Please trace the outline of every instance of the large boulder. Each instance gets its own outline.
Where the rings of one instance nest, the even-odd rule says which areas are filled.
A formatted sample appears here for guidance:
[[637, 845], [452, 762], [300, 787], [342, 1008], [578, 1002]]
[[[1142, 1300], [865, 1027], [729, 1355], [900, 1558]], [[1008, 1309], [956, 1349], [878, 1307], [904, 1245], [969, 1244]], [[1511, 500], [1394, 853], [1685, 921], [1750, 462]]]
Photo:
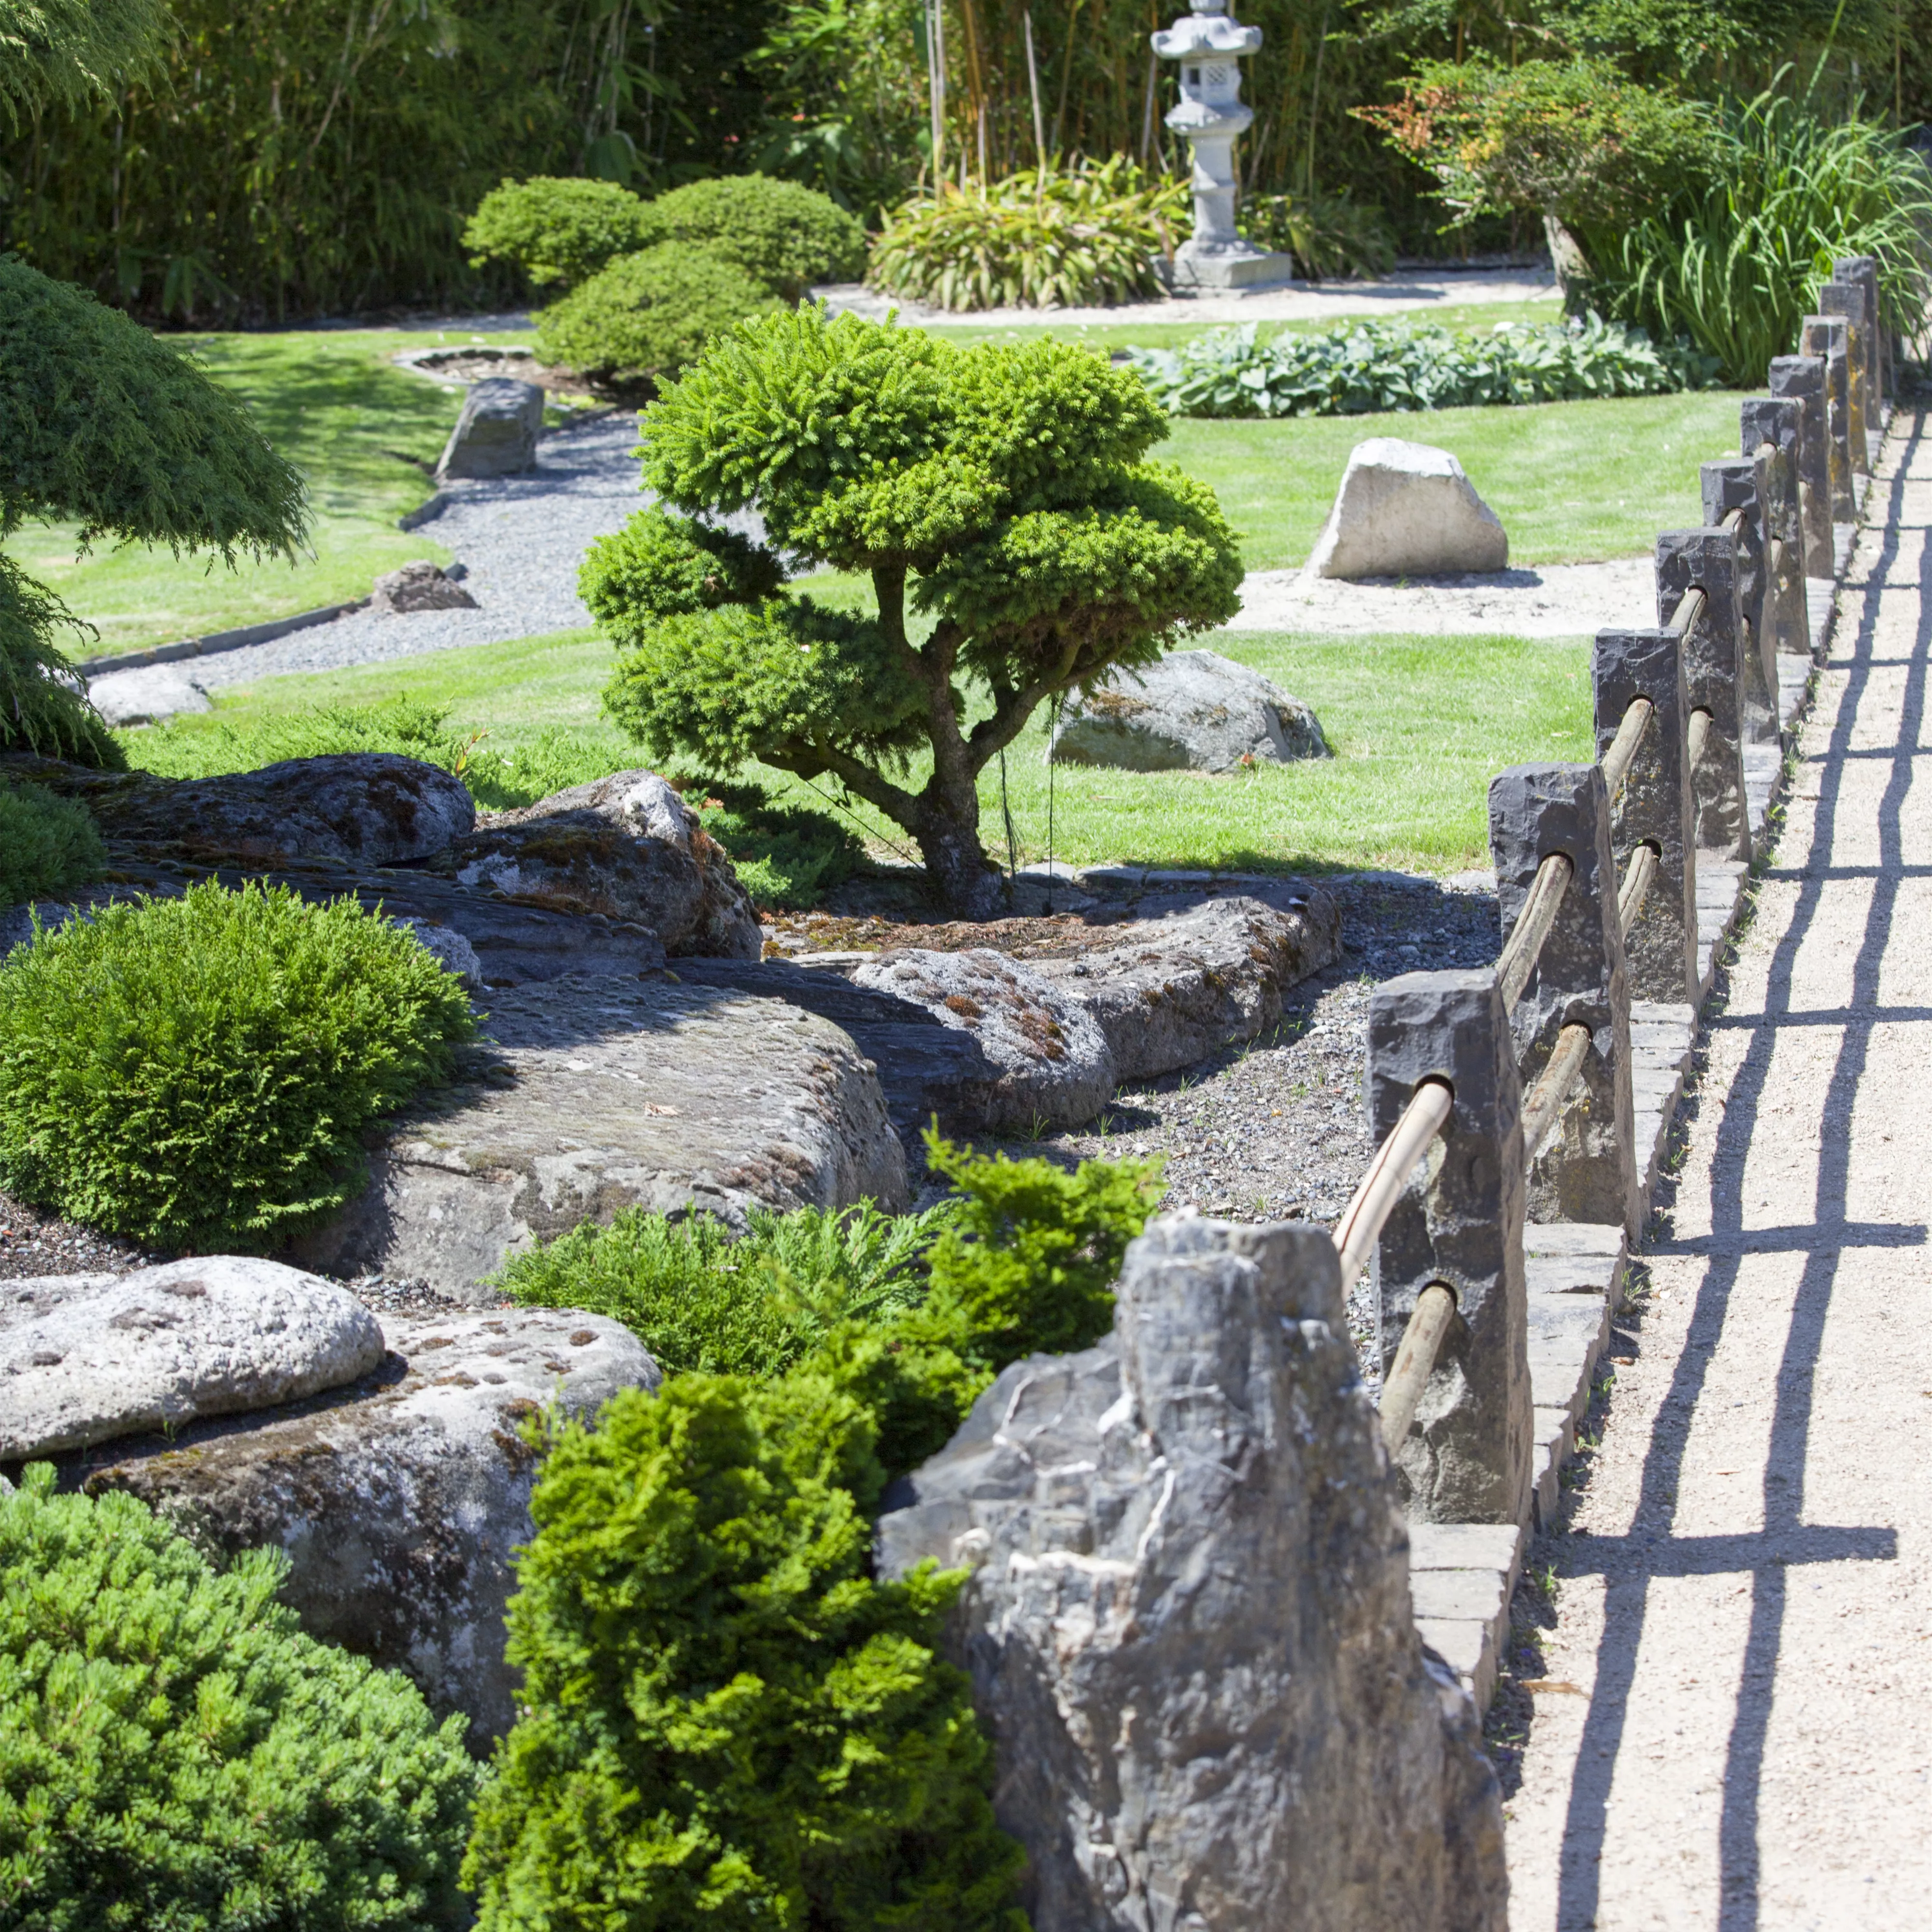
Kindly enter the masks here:
[[503, 1612], [514, 1582], [512, 1557], [534, 1534], [529, 1508], [544, 1419], [587, 1420], [620, 1388], [657, 1387], [659, 1372], [640, 1342], [619, 1323], [578, 1311], [513, 1309], [384, 1320], [389, 1355], [379, 1369], [338, 1397], [216, 1429], [190, 1429], [174, 1444], [155, 1441], [90, 1470], [88, 1490], [125, 1490], [167, 1516], [211, 1554], [223, 1558], [262, 1544], [284, 1550], [292, 1565], [281, 1593], [310, 1634], [409, 1674], [440, 1717], [462, 1712], [478, 1752], [509, 1727], [518, 1674], [505, 1662]]
[[1345, 579], [1456, 574], [1501, 572], [1509, 560], [1508, 537], [1498, 519], [1479, 496], [1457, 459], [1447, 450], [1394, 438], [1378, 437], [1358, 444], [1351, 454], [1336, 497], [1306, 569], [1313, 577]]
[[70, 1289], [56, 1278], [10, 1295], [12, 1319], [0, 1316], [0, 1462], [15, 1462], [208, 1417], [271, 1406], [348, 1384], [374, 1368], [384, 1353], [380, 1331], [368, 1309], [340, 1286], [268, 1261], [214, 1256], [181, 1261], [113, 1278], [78, 1276]]
[[1265, 1926], [1353, 1932], [1504, 1932], [1507, 1892], [1498, 1786], [1468, 1696], [1420, 1644], [1410, 1605], [1407, 1533], [1348, 1332], [1334, 1246], [1324, 1229], [1251, 1228], [1176, 1216], [1155, 1221], [1128, 1251], [1112, 1336], [1088, 1352], [1016, 1363], [998, 1378], [946, 1448], [890, 1494], [877, 1530], [880, 1574], [898, 1577], [924, 1560], [970, 1570], [950, 1636], [994, 1744], [996, 1815], [1027, 1850], [1024, 1903], [1036, 1926], [1092, 1932], [1247, 1932]]
[[543, 423], [544, 391], [538, 385], [505, 377], [490, 377], [472, 384], [436, 467], [435, 478], [438, 483], [466, 478], [488, 478], [527, 472], [535, 468], [537, 444]]
[[1120, 1081], [1151, 1078], [1196, 1064], [1231, 1044], [1253, 1038], [1280, 1022], [1284, 992], [1338, 956], [1340, 947], [1340, 910], [1332, 897], [1317, 889], [1282, 888], [1275, 903], [1250, 895], [1174, 902], [1170, 908], [1115, 928], [1113, 944], [1072, 958], [1036, 958], [1028, 964], [1088, 1008], [1107, 1040]]
[[421, 1278], [446, 1294], [474, 1300], [508, 1256], [578, 1225], [632, 1206], [672, 1214], [702, 1210], [740, 1226], [752, 1207], [841, 1208], [867, 1197], [896, 1209], [907, 1201], [905, 1162], [873, 1065], [838, 1028], [794, 1006], [716, 988], [632, 978], [559, 980], [492, 996], [486, 1047], [470, 1052], [457, 1084], [426, 1097], [389, 1124], [371, 1151], [371, 1181], [338, 1218], [296, 1242], [291, 1258], [332, 1273]]
[[1105, 1106], [1116, 1084], [1114, 1058], [1101, 1028], [1077, 998], [1028, 968], [988, 948], [952, 952], [904, 948], [859, 966], [851, 976], [855, 985], [891, 994], [926, 1009], [944, 1027], [972, 1035], [994, 1072], [982, 1125], [991, 1131], [1035, 1124], [1071, 1126], [1089, 1120]]
[[527, 808], [491, 815], [471, 834], [454, 842], [442, 865], [465, 886], [490, 888], [560, 910], [596, 914], [650, 926], [670, 953], [758, 960], [763, 946], [757, 915], [726, 854], [666, 780], [652, 772], [629, 770], [552, 795]]
[[1150, 667], [1120, 673], [1116, 680], [1072, 700], [1056, 730], [1048, 755], [1054, 761], [1145, 771], [1190, 769], [1220, 772], [1251, 764], [1326, 757], [1330, 752], [1312, 710], [1256, 670], [1203, 649], [1172, 652]]
[[104, 772], [18, 754], [4, 760], [11, 773], [86, 802], [110, 844], [138, 848], [144, 855], [257, 871], [309, 861], [371, 868], [412, 863], [435, 856], [475, 825], [475, 804], [463, 782], [440, 766], [398, 754], [353, 752], [285, 760], [250, 772], [182, 782], [139, 772]]
[[152, 723], [177, 715], [206, 713], [213, 706], [206, 692], [178, 665], [164, 663], [98, 674], [88, 680], [88, 695], [107, 724], [117, 729]]

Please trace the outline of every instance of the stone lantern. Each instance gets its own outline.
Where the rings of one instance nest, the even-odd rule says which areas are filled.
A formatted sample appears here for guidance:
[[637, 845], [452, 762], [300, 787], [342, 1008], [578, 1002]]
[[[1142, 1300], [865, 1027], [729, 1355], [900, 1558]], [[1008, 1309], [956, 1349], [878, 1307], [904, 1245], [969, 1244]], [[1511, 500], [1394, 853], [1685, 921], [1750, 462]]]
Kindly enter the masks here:
[[1257, 51], [1263, 38], [1260, 28], [1240, 25], [1222, 8], [1222, 0], [1190, 0], [1191, 14], [1150, 37], [1156, 55], [1179, 62], [1180, 102], [1166, 118], [1166, 124], [1190, 142], [1195, 221], [1192, 236], [1176, 251], [1173, 269], [1176, 286], [1235, 290], [1287, 278], [1292, 272], [1292, 258], [1286, 254], [1260, 250], [1238, 236], [1234, 223], [1236, 182], [1233, 159], [1234, 141], [1252, 124], [1253, 111], [1240, 103], [1239, 58]]

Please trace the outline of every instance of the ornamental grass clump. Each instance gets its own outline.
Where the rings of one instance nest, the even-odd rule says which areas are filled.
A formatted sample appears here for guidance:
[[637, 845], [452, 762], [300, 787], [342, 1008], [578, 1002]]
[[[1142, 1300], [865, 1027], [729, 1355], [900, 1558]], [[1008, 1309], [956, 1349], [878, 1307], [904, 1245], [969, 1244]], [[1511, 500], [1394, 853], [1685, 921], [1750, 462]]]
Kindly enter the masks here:
[[474, 1023], [459, 982], [409, 933], [346, 898], [321, 906], [254, 882], [234, 891], [208, 881], [177, 898], [115, 904], [37, 936], [0, 965], [0, 1186], [77, 1221], [158, 1246], [264, 1248], [347, 1202], [364, 1180], [364, 1129], [450, 1072], [454, 1047], [473, 1036]]
[[1718, 362], [1683, 340], [1658, 345], [1643, 330], [1592, 317], [1554, 324], [1504, 323], [1483, 333], [1370, 321], [1346, 323], [1316, 334], [1282, 334], [1262, 345], [1252, 323], [1208, 332], [1176, 350], [1132, 350], [1130, 358], [1154, 396], [1174, 415], [1212, 418], [1341, 415], [1662, 394], [1711, 386], [1717, 378]]
[[566, 367], [594, 382], [627, 388], [674, 375], [698, 359], [711, 340], [748, 317], [781, 306], [766, 286], [737, 265], [700, 244], [672, 241], [619, 257], [536, 316], [535, 352], [542, 361]]
[[968, 311], [1007, 306], [1099, 306], [1162, 293], [1156, 263], [1184, 237], [1190, 196], [1186, 182], [1144, 175], [1124, 155], [1105, 160], [1015, 175], [998, 182], [943, 185], [935, 196], [914, 197], [887, 217], [866, 278], [872, 286], [950, 310]]
[[1070, 1175], [1044, 1161], [982, 1156], [928, 1136], [928, 1162], [960, 1194], [916, 1220], [802, 1213], [759, 1218], [735, 1244], [714, 1225], [637, 1214], [573, 1234], [510, 1264], [505, 1285], [520, 1300], [603, 1310], [632, 1323], [671, 1372], [657, 1396], [620, 1394], [592, 1430], [568, 1427], [554, 1439], [531, 1504], [538, 1534], [520, 1557], [508, 1654], [525, 1672], [520, 1712], [479, 1804], [466, 1872], [489, 1932], [562, 1932], [589, 1924], [804, 1932], [1025, 1932], [1014, 1893], [1022, 1855], [992, 1820], [991, 1753], [974, 1718], [966, 1678], [938, 1655], [941, 1624], [964, 1577], [924, 1568], [894, 1582], [871, 1575], [872, 1522], [886, 1483], [940, 1448], [1000, 1368], [1030, 1352], [1088, 1346], [1112, 1326], [1112, 1282], [1159, 1193], [1157, 1166], [1087, 1162]]
[[105, 850], [92, 815], [84, 806], [34, 784], [0, 783], [0, 905], [11, 904], [85, 884], [98, 877], [105, 866]]
[[278, 1550], [250, 1550], [219, 1573], [180, 1534], [130, 1496], [57, 1495], [51, 1466], [30, 1466], [17, 1491], [0, 1493], [0, 1924], [46, 1932], [206, 1932], [250, 1925], [288, 1932], [377, 1932], [378, 1928], [459, 1928], [470, 1922], [457, 1880], [464, 1832], [479, 1773], [465, 1752], [460, 1716], [438, 1725], [408, 1679], [302, 1634], [294, 1612], [275, 1600], [288, 1562]]

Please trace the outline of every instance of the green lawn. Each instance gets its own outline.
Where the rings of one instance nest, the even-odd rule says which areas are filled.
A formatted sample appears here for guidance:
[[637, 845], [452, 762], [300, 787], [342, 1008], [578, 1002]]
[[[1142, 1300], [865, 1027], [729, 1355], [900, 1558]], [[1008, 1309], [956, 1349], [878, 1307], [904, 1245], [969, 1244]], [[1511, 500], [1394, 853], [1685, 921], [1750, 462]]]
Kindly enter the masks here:
[[[84, 654], [104, 654], [259, 622], [366, 595], [374, 576], [416, 557], [446, 562], [449, 554], [427, 535], [398, 531], [397, 519], [426, 499], [434, 488], [423, 466], [434, 464], [460, 407], [462, 391], [398, 369], [389, 359], [397, 350], [486, 339], [371, 329], [214, 335], [189, 339], [209, 371], [243, 398], [273, 443], [301, 467], [308, 481], [314, 519], [311, 559], [227, 568], [107, 540], [77, 560], [72, 528], [31, 526], [8, 541], [8, 550], [99, 629], [101, 641]], [[529, 339], [496, 334], [492, 344]]]
[[[1585, 760], [1592, 754], [1586, 644], [1494, 638], [1347, 640], [1226, 634], [1204, 640], [1228, 656], [1254, 666], [1315, 706], [1336, 757], [1227, 776], [1060, 768], [1054, 774], [1054, 854], [1063, 861], [1288, 870], [1384, 866], [1443, 873], [1486, 862], [1486, 787], [1500, 766], [1532, 759]], [[271, 680], [222, 694], [214, 721], [244, 728], [250, 719], [312, 704], [367, 704], [398, 697], [448, 707], [453, 727], [488, 731], [487, 747], [512, 754], [560, 728], [584, 734], [584, 751], [612, 769], [646, 762], [640, 752], [598, 716], [600, 692], [614, 662], [608, 644], [577, 634], [468, 649], [338, 672]], [[1048, 806], [1042, 719], [1008, 754], [1007, 789], [1023, 862], [1046, 856]], [[982, 838], [1004, 856], [998, 765], [982, 781]], [[750, 772], [778, 794], [826, 805], [832, 791], [757, 766]], [[907, 842], [868, 808], [853, 804], [850, 812], [881, 854]], [[138, 763], [142, 734], [127, 740]]]

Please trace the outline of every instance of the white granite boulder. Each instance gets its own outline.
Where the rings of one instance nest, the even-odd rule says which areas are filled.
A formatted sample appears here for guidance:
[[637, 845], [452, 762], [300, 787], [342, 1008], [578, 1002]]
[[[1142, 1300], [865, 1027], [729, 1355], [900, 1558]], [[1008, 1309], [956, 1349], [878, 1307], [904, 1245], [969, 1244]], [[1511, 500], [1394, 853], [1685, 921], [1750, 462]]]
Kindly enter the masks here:
[[1333, 506], [1305, 570], [1310, 577], [1350, 579], [1448, 575], [1498, 572], [1508, 563], [1508, 540], [1499, 520], [1479, 496], [1456, 457], [1447, 450], [1394, 438], [1378, 437], [1358, 444], [1352, 452]]
[[1118, 673], [1114, 681], [1071, 700], [1054, 734], [1049, 757], [1056, 762], [1146, 771], [1187, 769], [1222, 772], [1250, 764], [1326, 757], [1330, 751], [1312, 710], [1257, 671], [1206, 650], [1171, 652], [1153, 665]]
[[466, 478], [487, 478], [527, 472], [535, 468], [537, 440], [542, 427], [545, 394], [539, 386], [508, 378], [490, 377], [471, 384], [434, 474], [438, 482]]
[[14, 1462], [186, 1422], [284, 1403], [351, 1382], [376, 1366], [384, 1352], [378, 1324], [362, 1303], [338, 1286], [269, 1261], [214, 1256], [147, 1268], [101, 1285], [98, 1276], [70, 1295], [44, 1283], [31, 1317], [0, 1327], [0, 1461]]
[[1044, 1122], [1054, 1126], [1076, 1126], [1091, 1119], [1106, 1102], [1115, 1084], [1114, 1057], [1101, 1028], [1078, 999], [1027, 967], [990, 948], [950, 952], [905, 948], [860, 966], [851, 976], [854, 984], [894, 994], [926, 1008], [946, 1027], [971, 1034], [995, 1072], [988, 1102], [987, 1127], [992, 1130]]
[[224, 1426], [196, 1425], [174, 1445], [153, 1440], [88, 1460], [87, 1490], [124, 1490], [148, 1503], [218, 1558], [263, 1544], [282, 1548], [291, 1564], [280, 1594], [310, 1634], [408, 1673], [440, 1718], [459, 1711], [470, 1719], [471, 1748], [482, 1752], [511, 1724], [518, 1673], [504, 1660], [504, 1612], [514, 1582], [512, 1557], [534, 1534], [528, 1505], [540, 1453], [527, 1432], [548, 1413], [560, 1421], [587, 1421], [620, 1389], [658, 1387], [658, 1368], [638, 1340], [616, 1322], [580, 1311], [517, 1308], [383, 1318], [388, 1352], [377, 1370], [336, 1397]]

